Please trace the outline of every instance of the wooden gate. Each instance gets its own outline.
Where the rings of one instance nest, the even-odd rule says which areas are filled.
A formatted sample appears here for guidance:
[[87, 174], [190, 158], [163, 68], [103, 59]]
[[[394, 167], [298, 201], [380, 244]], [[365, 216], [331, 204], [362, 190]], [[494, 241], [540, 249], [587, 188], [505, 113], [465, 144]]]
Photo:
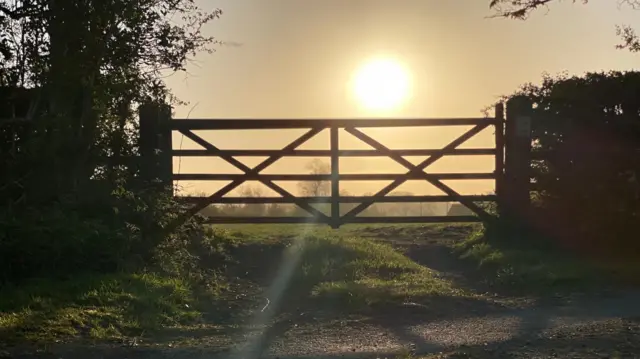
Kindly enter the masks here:
[[[177, 180], [226, 180], [230, 182], [208, 197], [188, 197], [184, 199], [192, 204], [184, 216], [190, 216], [213, 204], [251, 204], [284, 203], [296, 205], [311, 215], [307, 217], [238, 217], [229, 216], [210, 217], [209, 222], [217, 223], [323, 223], [335, 228], [347, 223], [407, 223], [488, 221], [493, 217], [475, 202], [497, 201], [501, 191], [504, 165], [504, 118], [502, 105], [497, 105], [494, 118], [408, 119], [401, 119], [269, 120], [171, 119], [167, 108], [149, 107], [141, 109], [141, 133], [142, 155], [155, 158], [153, 162], [158, 169], [157, 176], [167, 184]], [[363, 128], [463, 126], [474, 126], [440, 149], [391, 149], [358, 129]], [[279, 150], [223, 150], [193, 132], [197, 130], [259, 130], [306, 129], [304, 134]], [[399, 203], [458, 202], [471, 210], [475, 215], [463, 216], [357, 217], [373, 203]], [[493, 155], [495, 159], [495, 171], [490, 173], [429, 173], [428, 167], [445, 156]], [[286, 156], [329, 157], [331, 164], [331, 174], [263, 174], [264, 170]], [[243, 172], [238, 174], [172, 173], [172, 157], [219, 157]], [[399, 174], [366, 173], [348, 174], [340, 173], [340, 157], [368, 157], [389, 157], [405, 168], [407, 172]], [[326, 197], [302, 197], [292, 194], [273, 181], [331, 181], [331, 195]], [[496, 185], [496, 195], [460, 195], [442, 180], [493, 179]], [[388, 180], [392, 182], [371, 196], [339, 196], [340, 185], [343, 181]], [[407, 181], [416, 179], [425, 180], [442, 191], [445, 195], [417, 196], [386, 196]], [[277, 193], [280, 197], [224, 197], [247, 181], [258, 181]], [[465, 142], [487, 127], [495, 127], [495, 148], [458, 148]], [[298, 147], [325, 129], [330, 129], [330, 150], [305, 150]], [[343, 150], [339, 148], [339, 128], [344, 130], [373, 148], [365, 150]], [[201, 149], [172, 149], [171, 131], [178, 131], [202, 147]], [[268, 158], [251, 168], [237, 160], [235, 157], [259, 156]], [[313, 207], [314, 203], [331, 203], [331, 211], [328, 215]], [[407, 160], [404, 156], [430, 156], [417, 165]], [[359, 203], [353, 208], [341, 216], [339, 204]], [[170, 148], [164, 155], [157, 155], [159, 150]], [[155, 137], [144, 133], [156, 133]]]

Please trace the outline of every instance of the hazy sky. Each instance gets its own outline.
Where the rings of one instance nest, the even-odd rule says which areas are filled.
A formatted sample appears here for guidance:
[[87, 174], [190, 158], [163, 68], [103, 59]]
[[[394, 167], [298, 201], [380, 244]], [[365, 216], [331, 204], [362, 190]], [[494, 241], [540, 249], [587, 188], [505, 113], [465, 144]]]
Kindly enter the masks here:
[[[586, 6], [565, 1], [537, 12], [527, 22], [492, 18], [486, 0], [199, 0], [204, 8], [222, 8], [222, 18], [207, 26], [204, 33], [238, 46], [223, 46], [211, 55], [200, 55], [189, 68], [189, 74], [176, 74], [167, 80], [177, 95], [190, 102], [189, 106], [174, 109], [178, 118], [207, 118], [336, 118], [373, 116], [400, 117], [481, 117], [481, 109], [494, 102], [499, 95], [510, 93], [523, 83], [539, 80], [543, 72], [580, 74], [586, 71], [635, 69], [640, 62], [640, 56], [614, 49], [618, 39], [615, 34], [615, 24], [640, 24], [640, 14], [611, 0], [593, 0]], [[412, 95], [403, 108], [391, 113], [366, 113], [358, 106], [348, 85], [353, 73], [370, 59], [381, 56], [397, 59], [411, 74]], [[448, 130], [367, 132], [392, 148], [438, 148], [465, 130], [452, 128]], [[283, 146], [301, 131], [276, 133], [200, 133], [220, 148], [274, 148]], [[438, 160], [433, 172], [489, 172], [494, 169], [491, 157], [459, 158]], [[344, 172], [379, 172], [402, 171], [390, 160], [349, 160], [342, 161]], [[182, 159], [179, 165], [181, 173], [238, 172], [218, 160]], [[450, 185], [465, 193], [489, 191], [493, 185], [485, 181], [466, 181]], [[302, 171], [304, 160], [291, 159], [271, 168], [267, 173], [289, 173]], [[487, 131], [465, 147], [491, 147], [493, 140], [491, 131]], [[353, 192], [374, 191], [383, 184], [355, 183], [343, 186]], [[180, 183], [194, 190], [212, 191], [219, 187], [220, 183]], [[179, 135], [174, 135], [174, 148], [199, 148]], [[328, 136], [323, 135], [310, 144], [313, 148], [327, 148]], [[420, 193], [439, 193], [413, 184], [408, 189]], [[345, 139], [343, 145], [349, 148], [367, 148]], [[259, 159], [254, 159], [246, 162], [253, 166]]]

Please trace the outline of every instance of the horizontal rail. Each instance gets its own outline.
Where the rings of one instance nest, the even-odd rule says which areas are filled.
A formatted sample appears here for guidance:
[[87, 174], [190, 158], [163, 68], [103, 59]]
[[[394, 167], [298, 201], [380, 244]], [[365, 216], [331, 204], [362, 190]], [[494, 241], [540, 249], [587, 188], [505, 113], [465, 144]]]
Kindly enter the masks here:
[[[376, 197], [376, 203], [420, 203], [443, 202], [457, 202], [460, 198], [472, 201], [496, 201], [498, 196], [492, 195], [467, 195], [454, 198], [446, 195], [432, 195], [430, 196], [392, 196]], [[223, 197], [211, 202], [211, 204], [291, 204], [296, 203], [291, 199], [280, 197]], [[375, 197], [371, 196], [344, 196], [339, 198], [339, 203], [360, 203]], [[308, 203], [331, 203], [331, 197], [295, 197], [299, 200]], [[177, 199], [190, 203], [199, 203], [210, 200], [208, 197], [184, 196]]]
[[[286, 156], [311, 157], [316, 157], [331, 156], [331, 150], [291, 150], [287, 151], [281, 150], [231, 150], [181, 149], [172, 151], [172, 156], [193, 157], [218, 156], [240, 156], [238, 157], [273, 156], [279, 155]], [[496, 150], [491, 148], [475, 148], [471, 149], [455, 149], [451, 150], [433, 149], [402, 149], [392, 150], [392, 153], [402, 156], [428, 156], [444, 152], [447, 155], [495, 155]], [[339, 156], [344, 157], [388, 157], [388, 155], [374, 149], [370, 150], [341, 150], [337, 151]]]
[[486, 123], [493, 124], [497, 121], [493, 118], [432, 118], [430, 119], [172, 119], [171, 124], [172, 130], [247, 130], [270, 129], [301, 129], [306, 128], [353, 127], [361, 128], [366, 127], [410, 127], [443, 126], [453, 126], [476, 125]]
[[[352, 217], [341, 221], [342, 224], [387, 223], [450, 223], [473, 222], [480, 222], [481, 218], [474, 216], [427, 216], [423, 217]], [[308, 224], [319, 223], [326, 224], [326, 221], [316, 217], [233, 217], [210, 217], [205, 220], [206, 223], [213, 224], [290, 224], [310, 223]]]
[[[241, 180], [249, 181], [254, 180], [283, 181], [328, 181], [332, 178], [330, 174], [254, 174], [250, 175], [242, 174], [173, 174], [173, 180], [181, 180], [185, 181], [192, 180], [196, 181], [205, 180], [215, 181], [230, 180], [230, 181]], [[399, 178], [418, 179], [424, 179], [424, 174], [418, 173], [413, 173], [409, 175], [388, 173], [389, 174], [339, 174], [338, 179], [344, 181], [386, 180], [395, 180]], [[466, 180], [489, 179], [495, 179], [495, 173], [429, 173], [429, 177], [440, 180]]]

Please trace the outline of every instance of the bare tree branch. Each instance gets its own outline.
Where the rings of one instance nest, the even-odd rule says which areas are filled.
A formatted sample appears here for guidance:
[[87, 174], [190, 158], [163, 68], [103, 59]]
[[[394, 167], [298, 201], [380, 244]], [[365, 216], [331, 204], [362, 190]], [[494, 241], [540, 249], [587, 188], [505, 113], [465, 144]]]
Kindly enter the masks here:
[[[496, 12], [491, 17], [502, 17], [523, 20], [525, 20], [530, 13], [541, 7], [545, 7], [554, 2], [559, 2], [563, 0], [490, 0], [488, 7]], [[640, 39], [634, 29], [627, 25], [616, 26], [616, 34], [621, 38], [622, 42], [615, 47], [618, 49], [624, 49], [633, 52], [640, 52]], [[618, 6], [627, 6], [633, 10], [640, 10], [640, 0], [618, 0]], [[590, 0], [579, 0], [583, 4], [587, 4]], [[578, 0], [569, 0], [575, 4]]]
[[[558, 2], [562, 0], [491, 0], [489, 5], [490, 9], [496, 11], [494, 17], [504, 17], [516, 19], [526, 19], [529, 13], [543, 7], [547, 6], [553, 2]], [[585, 4], [590, 0], [580, 0], [580, 1]], [[574, 3], [578, 0], [570, 0]]]

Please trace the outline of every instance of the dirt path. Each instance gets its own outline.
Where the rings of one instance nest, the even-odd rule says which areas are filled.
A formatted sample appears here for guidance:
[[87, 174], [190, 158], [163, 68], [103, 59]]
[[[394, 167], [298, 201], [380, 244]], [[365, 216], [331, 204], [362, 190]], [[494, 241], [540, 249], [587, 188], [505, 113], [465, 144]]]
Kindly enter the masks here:
[[427, 304], [405, 303], [401, 306], [371, 308], [369, 315], [351, 316], [326, 315], [324, 311], [308, 308], [288, 311], [288, 316], [279, 316], [268, 309], [264, 311], [256, 309], [252, 323], [274, 323], [270, 325], [252, 325], [206, 328], [199, 335], [197, 343], [175, 347], [137, 343], [133, 346], [107, 346], [50, 348], [43, 352], [6, 356], [12, 358], [175, 358], [179, 359], [214, 358], [246, 359], [262, 357], [279, 358], [381, 358], [410, 353], [427, 358], [541, 358], [551, 357], [572, 358], [640, 358], [640, 292], [630, 291], [599, 296], [576, 296], [557, 298], [518, 298], [491, 294], [491, 287], [482, 283], [469, 266], [462, 263], [450, 254], [446, 241], [459, 238], [466, 233], [453, 231], [438, 238], [405, 238], [397, 234], [393, 236], [395, 247], [416, 261], [438, 272], [440, 276], [483, 295], [475, 297], [457, 297], [435, 298]]

